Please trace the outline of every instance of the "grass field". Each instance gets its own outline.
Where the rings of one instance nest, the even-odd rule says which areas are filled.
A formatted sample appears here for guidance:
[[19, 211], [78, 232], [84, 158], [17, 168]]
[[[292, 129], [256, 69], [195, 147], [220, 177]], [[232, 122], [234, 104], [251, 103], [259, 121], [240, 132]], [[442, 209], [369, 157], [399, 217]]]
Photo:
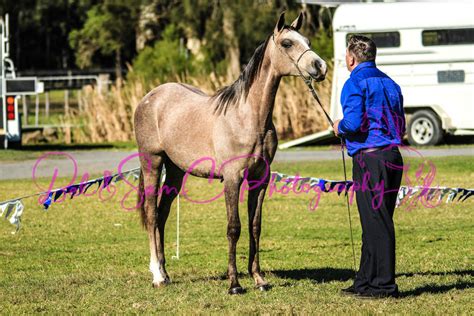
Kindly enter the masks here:
[[[349, 285], [353, 274], [347, 215], [343, 198], [333, 193], [324, 194], [317, 209], [312, 212], [307, 209], [312, 195], [275, 195], [265, 201], [261, 245], [261, 264], [267, 279], [274, 287], [268, 292], [253, 290], [253, 281], [246, 273], [248, 250], [246, 203], [241, 204], [242, 233], [238, 247], [238, 267], [241, 272], [241, 283], [248, 291], [242, 296], [227, 296], [228, 281], [225, 276], [227, 260], [226, 218], [223, 198], [208, 204], [193, 204], [181, 198], [181, 244], [179, 260], [170, 259], [175, 252], [176, 224], [175, 204], [167, 226], [167, 268], [173, 282], [168, 288], [152, 289], [148, 266], [148, 242], [136, 213], [122, 210], [119, 204], [125, 193], [131, 189], [119, 181], [116, 196], [102, 203], [97, 196], [75, 198], [53, 206], [46, 212], [42, 211], [35, 199], [26, 199], [21, 233], [11, 234], [13, 227], [5, 221], [0, 222], [0, 314], [44, 312], [49, 313], [223, 313], [332, 313], [473, 314], [474, 287], [474, 224], [473, 220], [474, 198], [462, 203], [443, 204], [435, 208], [416, 207], [408, 211], [406, 207], [398, 208], [395, 214], [397, 241], [397, 280], [403, 298], [368, 301], [340, 295], [338, 290]], [[437, 169], [435, 185], [474, 187], [474, 157], [469, 157], [431, 158]], [[298, 172], [302, 175], [340, 179], [343, 171], [338, 161], [274, 164], [272, 169], [289, 174]], [[39, 190], [29, 181], [0, 181], [0, 201]], [[201, 198], [210, 197], [221, 188], [220, 184], [209, 185], [206, 180], [193, 178], [188, 184], [191, 196]], [[353, 205], [352, 210], [357, 257], [360, 253], [360, 226], [357, 210]], [[413, 170], [421, 160], [408, 160]]]
[[[33, 160], [38, 158], [46, 152], [53, 151], [80, 151], [85, 150], [89, 151], [94, 150], [112, 150], [110, 151], [124, 150], [137, 151], [136, 142], [133, 140], [123, 142], [103, 142], [99, 144], [90, 143], [66, 145], [62, 144], [33, 144], [23, 145], [21, 150], [12, 149], [0, 150], [0, 161], [12, 161]], [[461, 140], [456, 143], [445, 144], [443, 145], [418, 147], [410, 146], [412, 148], [417, 149], [437, 149], [474, 148], [474, 145], [472, 141], [461, 141], [466, 138], [457, 137]], [[294, 147], [282, 150], [283, 151], [332, 151], [336, 150], [339, 151], [340, 146], [336, 141], [336, 144], [329, 145], [309, 146]], [[280, 144], [284, 142], [280, 140]]]
[[56, 151], [87, 151], [100, 150], [123, 151], [132, 151], [137, 149], [135, 141], [131, 141], [127, 142], [105, 142], [98, 144], [89, 143], [83, 144], [73, 144], [69, 145], [61, 144], [37, 144], [23, 145], [21, 150], [15, 149], [0, 150], [0, 161], [9, 162], [15, 161], [34, 160], [38, 158], [47, 152]]

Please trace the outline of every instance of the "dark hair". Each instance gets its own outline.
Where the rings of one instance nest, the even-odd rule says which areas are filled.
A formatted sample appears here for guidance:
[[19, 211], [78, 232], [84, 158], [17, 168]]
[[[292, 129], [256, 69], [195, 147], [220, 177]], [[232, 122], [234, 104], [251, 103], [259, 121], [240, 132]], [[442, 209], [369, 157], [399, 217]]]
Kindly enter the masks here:
[[376, 57], [377, 48], [373, 40], [365, 36], [361, 35], [352, 35], [349, 39], [347, 48], [349, 52], [351, 52], [355, 58], [359, 63], [367, 61], [374, 61]]
[[214, 113], [221, 114], [221, 113], [225, 114], [228, 106], [232, 106], [238, 101], [241, 96], [247, 97], [251, 86], [255, 80], [262, 66], [265, 54], [265, 51], [269, 42], [270, 36], [264, 42], [258, 46], [247, 65], [238, 78], [234, 83], [217, 91], [216, 94], [212, 96], [212, 99], [217, 101], [215, 106]]

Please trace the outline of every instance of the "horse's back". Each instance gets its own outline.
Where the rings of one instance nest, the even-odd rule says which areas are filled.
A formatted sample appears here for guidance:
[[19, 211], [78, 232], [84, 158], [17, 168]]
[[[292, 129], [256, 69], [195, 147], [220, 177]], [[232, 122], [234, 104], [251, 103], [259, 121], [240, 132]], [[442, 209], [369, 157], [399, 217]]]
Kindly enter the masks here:
[[[212, 118], [210, 104], [210, 97], [198, 88], [190, 85], [179, 83], [166, 83], [155, 88], [151, 91], [142, 99], [135, 112], [135, 133], [140, 151], [154, 153], [158, 153], [163, 151], [172, 156], [172, 151], [185, 149], [189, 142], [195, 143], [195, 138], [198, 137], [202, 139], [208, 138], [209, 144], [202, 149], [207, 153], [211, 150], [211, 139], [213, 121]], [[178, 147], [174, 144], [181, 144]]]

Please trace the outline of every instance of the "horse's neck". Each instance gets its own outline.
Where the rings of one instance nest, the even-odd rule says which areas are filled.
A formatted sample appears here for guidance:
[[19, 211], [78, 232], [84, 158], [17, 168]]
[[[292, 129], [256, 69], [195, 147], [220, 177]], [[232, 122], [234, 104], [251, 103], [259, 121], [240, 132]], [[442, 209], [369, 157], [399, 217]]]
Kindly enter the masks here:
[[257, 132], [263, 132], [271, 127], [272, 123], [272, 116], [276, 94], [282, 77], [274, 72], [270, 64], [263, 64], [258, 76], [250, 88], [248, 96], [244, 105], [244, 111], [247, 116], [258, 130]]

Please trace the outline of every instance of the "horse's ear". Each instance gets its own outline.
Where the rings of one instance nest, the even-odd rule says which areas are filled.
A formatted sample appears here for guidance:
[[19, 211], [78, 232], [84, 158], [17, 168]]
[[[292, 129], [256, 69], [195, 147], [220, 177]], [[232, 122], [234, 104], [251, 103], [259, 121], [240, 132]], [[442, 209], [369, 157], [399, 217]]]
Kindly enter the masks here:
[[291, 27], [295, 29], [297, 31], [301, 28], [303, 21], [304, 16], [303, 12], [300, 12], [300, 13], [296, 19], [291, 23]]
[[283, 28], [285, 24], [285, 11], [283, 11], [280, 15], [279, 19], [275, 27], [274, 32], [275, 33], [280, 32]]

